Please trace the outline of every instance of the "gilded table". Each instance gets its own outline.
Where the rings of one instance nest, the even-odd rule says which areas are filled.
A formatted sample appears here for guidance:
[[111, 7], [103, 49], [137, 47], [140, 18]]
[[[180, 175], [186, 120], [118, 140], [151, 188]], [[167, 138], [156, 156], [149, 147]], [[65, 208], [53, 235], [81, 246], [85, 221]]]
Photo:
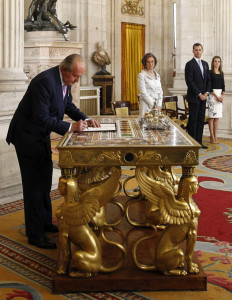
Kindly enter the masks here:
[[[194, 172], [198, 162], [198, 153], [200, 145], [170, 119], [165, 119], [169, 125], [167, 129], [146, 130], [140, 123], [138, 116], [119, 117], [113, 116], [102, 116], [95, 119], [102, 123], [115, 123], [117, 131], [72, 133], [65, 135], [57, 147], [59, 151], [59, 164], [62, 174], [59, 185], [59, 191], [64, 197], [64, 202], [57, 211], [60, 245], [60, 253], [57, 263], [57, 274], [53, 277], [53, 293], [89, 291], [120, 290], [148, 290], [181, 289], [206, 290], [206, 277], [193, 251], [196, 238], [198, 219], [200, 212], [191, 197], [197, 190], [197, 180]], [[135, 175], [125, 180], [123, 186], [126, 196], [121, 196], [120, 174], [122, 166], [135, 168]], [[139, 187], [131, 191], [127, 189], [130, 180], [136, 181]], [[182, 175], [179, 179], [173, 170], [174, 166], [182, 166]], [[176, 246], [180, 243], [180, 249]]]

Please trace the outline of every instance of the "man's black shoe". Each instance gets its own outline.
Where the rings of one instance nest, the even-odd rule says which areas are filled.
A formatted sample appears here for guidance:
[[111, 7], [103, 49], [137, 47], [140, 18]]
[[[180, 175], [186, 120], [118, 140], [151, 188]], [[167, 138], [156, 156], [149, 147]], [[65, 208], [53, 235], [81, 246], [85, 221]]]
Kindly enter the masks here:
[[56, 247], [56, 243], [51, 242], [50, 240], [43, 236], [39, 238], [29, 238], [28, 241], [29, 244], [36, 246], [40, 248], [49, 249], [55, 249]]
[[45, 230], [46, 232], [50, 232], [55, 233], [59, 231], [57, 226], [51, 223], [52, 224], [49, 224], [45, 225]]
[[203, 145], [202, 144], [202, 149], [208, 149], [208, 147]]

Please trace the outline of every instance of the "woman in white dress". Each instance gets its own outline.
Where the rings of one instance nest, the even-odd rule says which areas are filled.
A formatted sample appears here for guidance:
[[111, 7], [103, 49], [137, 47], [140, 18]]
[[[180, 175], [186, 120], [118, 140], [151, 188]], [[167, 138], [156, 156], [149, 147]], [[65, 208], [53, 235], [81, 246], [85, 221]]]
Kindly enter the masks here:
[[212, 60], [211, 67], [210, 75], [211, 77], [211, 89], [210, 94], [207, 99], [208, 109], [209, 122], [210, 140], [211, 143], [217, 143], [217, 135], [219, 120], [222, 116], [223, 104], [225, 89], [224, 75], [222, 70], [222, 66], [221, 59], [219, 56], [214, 56]]
[[163, 93], [161, 85], [160, 77], [159, 75], [154, 69], [157, 63], [157, 60], [155, 56], [151, 53], [147, 53], [142, 59], [142, 63], [145, 69], [141, 71], [138, 76], [138, 86], [140, 94], [139, 101], [139, 113], [140, 115], [144, 115], [147, 111], [151, 111], [151, 110], [154, 106], [160, 110], [161, 110], [162, 107]]

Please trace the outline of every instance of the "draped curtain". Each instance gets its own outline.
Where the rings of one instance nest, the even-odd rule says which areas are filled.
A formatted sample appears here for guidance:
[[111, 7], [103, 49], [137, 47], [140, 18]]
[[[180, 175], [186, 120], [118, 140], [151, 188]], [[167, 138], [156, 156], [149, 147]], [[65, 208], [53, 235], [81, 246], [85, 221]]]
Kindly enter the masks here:
[[137, 94], [139, 94], [138, 85], [138, 75], [142, 69], [142, 65], [141, 60], [145, 53], [145, 26], [136, 24], [126, 23], [122, 23], [121, 33], [122, 43], [121, 42], [122, 47], [121, 51], [122, 55], [122, 65], [121, 84], [122, 90], [121, 88], [122, 100], [131, 102], [131, 110], [137, 110], [139, 105], [138, 106], [138, 101]]

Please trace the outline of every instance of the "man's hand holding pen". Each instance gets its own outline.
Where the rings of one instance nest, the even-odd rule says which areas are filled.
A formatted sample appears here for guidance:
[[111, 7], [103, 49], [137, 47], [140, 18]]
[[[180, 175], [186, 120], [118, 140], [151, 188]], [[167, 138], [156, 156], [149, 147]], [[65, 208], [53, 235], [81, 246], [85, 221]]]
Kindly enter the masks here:
[[73, 122], [71, 128], [69, 132], [81, 132], [87, 128], [90, 127], [101, 127], [99, 123], [96, 120], [92, 119], [88, 119], [84, 120], [80, 120], [74, 123]]
[[78, 121], [74, 123], [73, 122], [71, 128], [69, 132], [81, 132], [87, 128], [88, 126], [87, 121], [80, 120]]
[[92, 119], [86, 119], [88, 127], [101, 127], [101, 126], [96, 120]]

